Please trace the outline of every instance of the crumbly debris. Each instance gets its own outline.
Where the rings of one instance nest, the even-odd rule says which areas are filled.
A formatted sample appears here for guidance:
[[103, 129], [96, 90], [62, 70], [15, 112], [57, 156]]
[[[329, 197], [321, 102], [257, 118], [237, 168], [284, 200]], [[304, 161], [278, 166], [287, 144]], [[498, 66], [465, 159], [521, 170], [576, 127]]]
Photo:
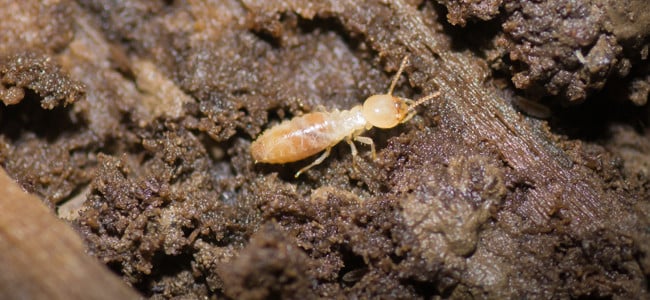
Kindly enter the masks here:
[[[74, 40], [54, 57], [70, 77], [85, 84], [86, 97], [70, 105], [45, 111], [33, 100], [1, 108], [0, 161], [22, 185], [43, 196], [72, 197], [81, 192], [88, 193], [72, 224], [86, 240], [88, 250], [148, 298], [377, 298], [514, 298], [647, 297], [648, 273], [648, 182], [643, 165], [636, 167], [649, 139], [631, 135], [633, 128], [614, 133], [621, 141], [603, 134], [616, 119], [608, 114], [611, 106], [595, 109], [603, 117], [574, 119], [576, 112], [551, 110], [548, 122], [525, 117], [502, 99], [515, 92], [506, 84], [509, 94], [495, 91], [489, 67], [473, 50], [460, 53], [436, 17], [440, 7], [415, 1], [240, 1], [219, 2], [79, 1]], [[319, 109], [347, 109], [384, 89], [406, 53], [413, 60], [394, 93], [411, 99], [440, 89], [441, 98], [422, 106], [414, 119], [391, 130], [372, 130], [367, 133], [377, 143], [378, 159], [374, 162], [363, 147], [354, 164], [346, 145], [334, 148], [331, 157], [296, 181], [292, 175], [309, 161], [280, 165], [253, 164], [249, 151], [250, 142], [258, 133], [281, 120]], [[586, 35], [594, 46], [594, 74], [611, 67], [598, 57], [622, 57], [607, 34]], [[511, 13], [543, 14], [542, 20], [555, 20], [548, 10], [529, 12], [523, 8], [549, 8], [541, 4], [508, 2]], [[502, 37], [521, 31], [534, 35], [549, 28], [531, 21], [514, 23]], [[193, 98], [158, 110], [145, 97], [168, 99], [178, 93]], [[148, 74], [155, 73], [157, 79], [138, 83], [138, 74]], [[556, 76], [553, 68], [540, 73], [541, 78]], [[142, 69], [130, 64], [144, 61], [153, 64]], [[170, 84], [159, 91], [152, 82]], [[17, 96], [13, 90], [7, 97], [12, 102]], [[587, 4], [581, 1], [576, 9], [584, 10]], [[644, 128], [644, 122], [625, 121]]]

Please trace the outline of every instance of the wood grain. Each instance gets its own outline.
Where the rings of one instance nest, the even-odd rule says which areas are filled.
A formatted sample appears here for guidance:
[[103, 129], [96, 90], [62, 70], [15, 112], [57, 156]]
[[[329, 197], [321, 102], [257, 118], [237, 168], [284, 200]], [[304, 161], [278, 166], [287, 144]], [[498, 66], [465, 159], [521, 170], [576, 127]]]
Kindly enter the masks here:
[[81, 239], [67, 224], [55, 217], [52, 213], [38, 198], [23, 191], [6, 173], [4, 169], [0, 169], [0, 299], [136, 299], [140, 296], [104, 266], [84, 252], [84, 246]]

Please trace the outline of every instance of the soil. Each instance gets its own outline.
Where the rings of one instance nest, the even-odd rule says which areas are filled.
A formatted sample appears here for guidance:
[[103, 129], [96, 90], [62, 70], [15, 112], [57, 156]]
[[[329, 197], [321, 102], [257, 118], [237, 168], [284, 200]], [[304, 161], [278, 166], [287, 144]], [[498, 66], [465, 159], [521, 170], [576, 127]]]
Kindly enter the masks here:
[[[24, 189], [37, 195], [85, 239], [87, 250], [147, 298], [309, 299], [314, 298], [498, 298], [650, 298], [650, 116], [648, 111], [650, 15], [641, 13], [646, 5], [644, 0], [466, 1], [257, 1], [253, 0], [191, 1], [29, 1], [4, 1], [0, 13], [0, 141], [0, 163]], [[324, 162], [294, 179], [294, 173], [317, 157], [280, 165], [255, 164], [249, 153], [250, 144], [264, 130], [295, 116], [318, 110], [349, 109], [371, 95], [385, 92], [404, 55], [411, 59], [396, 87], [394, 95], [414, 99], [440, 91], [442, 96], [419, 107], [417, 117], [390, 130], [373, 129], [363, 134], [375, 140], [378, 157], [374, 161], [365, 145], [354, 160], [346, 143], [336, 146]]]

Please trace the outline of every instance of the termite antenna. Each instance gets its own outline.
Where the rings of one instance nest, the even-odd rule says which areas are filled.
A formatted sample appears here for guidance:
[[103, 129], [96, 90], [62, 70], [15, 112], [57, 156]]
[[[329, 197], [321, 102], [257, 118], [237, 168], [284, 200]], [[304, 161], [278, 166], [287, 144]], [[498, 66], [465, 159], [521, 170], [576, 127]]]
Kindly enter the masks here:
[[413, 112], [416, 107], [430, 100], [439, 96], [440, 95], [440, 91], [437, 91], [433, 93], [423, 97], [415, 101], [408, 107], [408, 111], [411, 112]]
[[396, 85], [398, 80], [406, 65], [408, 61], [409, 57], [407, 54], [403, 59], [399, 68], [389, 88], [387, 95], [392, 95], [392, 93]]

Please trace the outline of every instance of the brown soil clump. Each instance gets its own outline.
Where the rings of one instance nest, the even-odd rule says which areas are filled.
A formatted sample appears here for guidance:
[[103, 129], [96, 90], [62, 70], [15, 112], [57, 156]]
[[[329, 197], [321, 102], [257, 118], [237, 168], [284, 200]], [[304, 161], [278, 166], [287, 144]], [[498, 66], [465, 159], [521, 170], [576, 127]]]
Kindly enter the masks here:
[[[335, 1], [101, 1], [59, 1], [55, 9], [43, 3], [38, 18], [0, 19], [0, 30], [15, 24], [36, 38], [29, 41], [16, 32], [5, 40], [20, 46], [0, 48], [0, 133], [0, 163], [25, 189], [44, 198], [83, 236], [89, 252], [145, 296], [156, 299], [177, 297], [250, 299], [375, 298], [647, 298], [650, 269], [650, 195], [648, 169], [647, 55], [649, 30], [645, 16], [630, 17], [640, 2], [632, 0], [609, 6], [607, 1]], [[372, 95], [385, 92], [404, 55], [411, 58], [394, 94], [413, 99], [440, 90], [442, 96], [418, 108], [419, 114], [410, 121], [389, 130], [373, 129], [364, 134], [375, 141], [379, 158], [373, 160], [364, 145], [354, 161], [346, 144], [334, 147], [331, 156], [296, 179], [293, 174], [316, 158], [282, 165], [254, 164], [248, 149], [260, 132], [286, 119], [316, 110], [348, 109]], [[30, 13], [41, 2], [27, 1], [11, 5]], [[62, 35], [51, 41], [52, 31], [44, 22], [60, 25]]]

